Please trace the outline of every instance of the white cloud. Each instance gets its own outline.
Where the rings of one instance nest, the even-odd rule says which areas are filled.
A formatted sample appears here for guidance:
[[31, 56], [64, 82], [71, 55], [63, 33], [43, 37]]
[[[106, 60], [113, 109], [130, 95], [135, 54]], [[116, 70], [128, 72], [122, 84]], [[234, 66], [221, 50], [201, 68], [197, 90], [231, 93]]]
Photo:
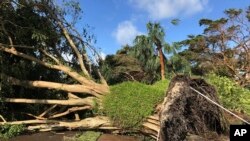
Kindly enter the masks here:
[[130, 0], [130, 3], [134, 5], [138, 8], [147, 12], [148, 12], [150, 18], [154, 19], [155, 20], [160, 20], [166, 18], [175, 17], [181, 15], [191, 15], [198, 12], [202, 11], [206, 6], [208, 2], [208, 0]]
[[131, 44], [137, 35], [141, 35], [142, 34], [141, 32], [137, 30], [136, 26], [130, 21], [123, 21], [125, 22], [121, 22], [118, 26], [116, 30], [114, 31], [113, 35], [116, 39], [119, 44], [122, 45]]

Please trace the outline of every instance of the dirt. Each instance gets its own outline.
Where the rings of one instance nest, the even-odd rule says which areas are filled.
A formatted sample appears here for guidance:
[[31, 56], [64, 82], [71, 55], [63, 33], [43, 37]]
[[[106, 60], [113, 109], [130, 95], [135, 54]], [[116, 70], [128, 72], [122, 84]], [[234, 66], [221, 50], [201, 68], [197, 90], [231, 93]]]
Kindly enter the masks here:
[[[48, 132], [44, 132], [38, 133], [27, 135], [22, 135], [11, 139], [8, 141], [64, 141], [64, 137], [71, 137], [80, 132], [74, 131], [67, 131], [65, 132], [58, 133]], [[139, 139], [134, 137], [128, 136], [114, 135], [108, 134], [104, 134], [100, 136], [97, 141], [140, 141]]]

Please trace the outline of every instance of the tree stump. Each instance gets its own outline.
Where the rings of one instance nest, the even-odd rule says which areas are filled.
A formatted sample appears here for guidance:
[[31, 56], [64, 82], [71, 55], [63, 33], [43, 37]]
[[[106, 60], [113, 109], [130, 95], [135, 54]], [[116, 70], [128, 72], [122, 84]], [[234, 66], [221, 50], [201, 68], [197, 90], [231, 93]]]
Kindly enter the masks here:
[[202, 93], [208, 97], [212, 100], [218, 103], [219, 102], [215, 88], [207, 83], [202, 79], [192, 79], [187, 76], [177, 75], [179, 76], [174, 77], [171, 82], [168, 89], [166, 96], [162, 105], [160, 115], [160, 126], [159, 141], [179, 141], [186, 140], [187, 134], [192, 134], [201, 136], [205, 133], [211, 132], [215, 132], [219, 134], [228, 133], [228, 122], [224, 117], [223, 113], [221, 109], [215, 105], [211, 103], [206, 99], [190, 89], [190, 86], [195, 89]]

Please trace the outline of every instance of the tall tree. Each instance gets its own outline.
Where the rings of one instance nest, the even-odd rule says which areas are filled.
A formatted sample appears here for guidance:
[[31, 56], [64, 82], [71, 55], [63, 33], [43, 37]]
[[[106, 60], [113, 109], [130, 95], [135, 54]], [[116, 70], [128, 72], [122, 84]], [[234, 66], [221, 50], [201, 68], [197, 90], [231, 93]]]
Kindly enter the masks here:
[[158, 51], [159, 59], [160, 57], [161, 74], [161, 79], [164, 80], [165, 78], [165, 57], [163, 53], [163, 47], [166, 46], [166, 43], [164, 39], [165, 35], [164, 29], [161, 27], [160, 23], [153, 23], [149, 22], [147, 25], [148, 35], [149, 39], [153, 44], [154, 45], [156, 46], [156, 50]]
[[134, 46], [132, 46], [130, 51], [128, 53], [130, 54], [137, 59], [140, 63], [140, 65], [145, 73], [145, 76], [142, 81], [146, 82], [147, 83], [152, 83], [160, 78], [159, 71], [160, 66], [159, 61], [159, 57], [158, 59], [157, 54], [155, 51], [155, 47], [154, 49], [153, 44], [149, 38], [145, 35], [139, 35], [141, 36], [137, 36], [134, 41]]
[[231, 77], [240, 78], [239, 80], [244, 80], [244, 77], [240, 76], [238, 72], [242, 71], [249, 74], [249, 62], [250, 64], [249, 53], [250, 33], [249, 14], [250, 6], [245, 11], [241, 9], [231, 9], [225, 10], [226, 16], [217, 20], [205, 19], [200, 19], [200, 25], [205, 27], [203, 35], [191, 36], [188, 37], [190, 38], [182, 42], [184, 46], [188, 46], [188, 49], [181, 53], [192, 63], [192, 64], [201, 70], [205, 72], [214, 71], [219, 74]]

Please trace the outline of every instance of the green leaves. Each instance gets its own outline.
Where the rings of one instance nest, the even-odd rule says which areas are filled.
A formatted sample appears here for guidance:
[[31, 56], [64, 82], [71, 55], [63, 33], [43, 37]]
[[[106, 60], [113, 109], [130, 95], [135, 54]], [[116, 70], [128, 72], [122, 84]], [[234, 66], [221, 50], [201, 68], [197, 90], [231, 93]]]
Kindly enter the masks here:
[[38, 42], [43, 42], [48, 39], [48, 37], [40, 32], [35, 30], [34, 32], [33, 30], [33, 33], [31, 37], [31, 39], [33, 39], [37, 41]]
[[224, 11], [224, 12], [228, 17], [232, 19], [233, 18], [237, 17], [238, 16], [242, 13], [242, 9], [235, 9], [231, 8]]
[[208, 25], [212, 23], [212, 20], [208, 19], [201, 19], [199, 22], [200, 27], [201, 26], [204, 25]]
[[248, 114], [250, 114], [250, 106], [249, 108], [250, 102], [250, 91], [241, 87], [238, 85], [232, 80], [226, 77], [217, 76], [214, 74], [209, 74], [207, 77], [208, 82], [213, 85], [214, 85], [224, 106], [226, 106], [226, 107], [234, 110], [243, 111], [247, 113]]

